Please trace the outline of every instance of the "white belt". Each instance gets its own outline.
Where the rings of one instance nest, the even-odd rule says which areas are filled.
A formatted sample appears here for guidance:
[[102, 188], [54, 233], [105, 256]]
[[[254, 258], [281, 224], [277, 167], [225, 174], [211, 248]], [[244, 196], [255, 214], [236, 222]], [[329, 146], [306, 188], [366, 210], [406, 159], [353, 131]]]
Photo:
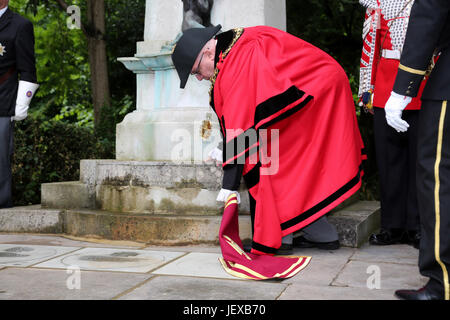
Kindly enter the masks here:
[[393, 50], [383, 49], [382, 52], [382, 57], [388, 59], [393, 59], [400, 60], [401, 54], [402, 53], [398, 50]]

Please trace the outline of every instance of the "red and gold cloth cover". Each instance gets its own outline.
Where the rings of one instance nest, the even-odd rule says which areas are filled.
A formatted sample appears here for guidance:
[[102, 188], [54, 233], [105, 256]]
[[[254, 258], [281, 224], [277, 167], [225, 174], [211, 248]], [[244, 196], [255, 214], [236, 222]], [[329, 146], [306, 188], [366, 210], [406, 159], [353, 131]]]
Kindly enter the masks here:
[[300, 256], [291, 256], [285, 257], [266, 255], [261, 255], [244, 252], [241, 240], [239, 236], [237, 195], [232, 194], [226, 202], [219, 233], [220, 244], [223, 257], [219, 259], [226, 272], [234, 276], [245, 279], [262, 280], [279, 278], [280, 279], [292, 277], [306, 267], [310, 261], [312, 257]]

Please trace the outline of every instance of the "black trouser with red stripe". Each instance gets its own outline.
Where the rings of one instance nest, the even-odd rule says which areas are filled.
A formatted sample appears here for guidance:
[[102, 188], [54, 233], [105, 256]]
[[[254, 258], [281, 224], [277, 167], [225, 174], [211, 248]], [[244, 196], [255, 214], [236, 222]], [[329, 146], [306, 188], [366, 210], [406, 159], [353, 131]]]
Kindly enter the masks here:
[[418, 199], [422, 235], [420, 244], [419, 259], [419, 268], [422, 275], [430, 278], [427, 289], [449, 299], [449, 284], [448, 273], [450, 269], [450, 111], [446, 101], [423, 100], [422, 106], [419, 117], [418, 148], [417, 177]]
[[388, 230], [393, 229], [398, 229], [414, 231], [418, 231], [420, 227], [417, 200], [416, 177], [417, 143], [418, 120], [419, 114], [419, 110], [408, 110], [404, 111], [402, 117], [410, 126], [406, 132], [400, 133], [388, 125], [386, 121], [384, 108], [374, 107], [374, 136], [376, 152], [376, 157], [380, 182], [381, 227]]
[[12, 206], [12, 199], [11, 188], [12, 182], [11, 163], [11, 159], [13, 151], [13, 122], [11, 122], [11, 117], [0, 117], [0, 208], [6, 208]]

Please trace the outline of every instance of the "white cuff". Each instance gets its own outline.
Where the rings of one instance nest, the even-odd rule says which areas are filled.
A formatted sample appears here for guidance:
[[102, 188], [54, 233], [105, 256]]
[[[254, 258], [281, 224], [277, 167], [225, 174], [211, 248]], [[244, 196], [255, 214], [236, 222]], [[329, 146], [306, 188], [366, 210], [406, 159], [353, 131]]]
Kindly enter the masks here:
[[391, 96], [392, 96], [399, 99], [404, 99], [408, 97], [400, 94], [395, 93], [397, 92], [391, 91]]
[[214, 160], [222, 162], [223, 161], [222, 154], [222, 150], [221, 150], [216, 147], [210, 151], [208, 155], [208, 157]]
[[239, 205], [240, 202], [240, 193], [239, 195], [238, 191], [234, 191], [225, 189], [221, 189], [217, 197], [216, 201], [226, 202], [228, 199], [233, 193], [237, 195], [237, 199]]
[[[26, 106], [27, 109], [35, 93], [39, 86], [39, 84], [34, 83], [26, 81], [20, 80], [19, 83], [17, 97], [16, 101], [16, 105], [25, 106]], [[17, 108], [16, 106], [16, 110], [17, 112]]]

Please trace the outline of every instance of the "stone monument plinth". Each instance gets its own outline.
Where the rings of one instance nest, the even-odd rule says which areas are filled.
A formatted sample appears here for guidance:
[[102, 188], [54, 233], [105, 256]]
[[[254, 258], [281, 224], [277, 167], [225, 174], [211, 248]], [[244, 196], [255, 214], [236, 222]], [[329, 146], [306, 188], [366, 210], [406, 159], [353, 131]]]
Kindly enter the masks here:
[[[0, 210], [0, 232], [61, 233], [76, 236], [138, 241], [154, 244], [176, 244], [217, 243], [223, 204], [215, 200], [221, 186], [223, 172], [221, 167], [204, 162], [208, 152], [220, 142], [219, 129], [215, 114], [209, 106], [209, 82], [190, 79], [184, 91], [179, 88], [179, 80], [171, 60], [171, 46], [180, 34], [183, 18], [183, 2], [179, 0], [146, 0], [146, 13], [144, 39], [137, 43], [136, 54], [132, 57], [117, 58], [127, 68], [136, 74], [137, 87], [136, 110], [127, 115], [117, 127], [116, 144], [116, 159], [100, 160], [82, 160], [80, 164], [80, 181], [41, 184], [41, 206], [18, 207]], [[267, 25], [286, 30], [286, 13], [285, 0], [215, 0], [210, 15], [212, 25], [222, 24], [223, 31], [238, 27]], [[368, 236], [379, 228], [379, 202], [359, 201], [357, 193], [332, 211], [329, 221], [336, 225], [342, 246], [357, 247], [366, 241]], [[239, 224], [240, 236], [242, 240], [251, 238], [251, 226], [249, 212], [248, 195], [242, 182]]]
[[[146, 15], [143, 41], [137, 43], [136, 52], [133, 57], [121, 57], [117, 60], [135, 74], [137, 83], [136, 110], [128, 114], [116, 129], [116, 160], [82, 160], [80, 167], [80, 181], [42, 184], [41, 207], [67, 210], [68, 217], [81, 210], [94, 210], [94, 212], [76, 214], [76, 220], [66, 218], [74, 225], [65, 227], [77, 234], [89, 233], [105, 214], [119, 215], [113, 221], [136, 221], [130, 218], [137, 217], [150, 224], [159, 223], [152, 228], [161, 232], [140, 237], [146, 241], [156, 242], [164, 229], [164, 238], [176, 243], [177, 235], [168, 233], [183, 233], [183, 241], [217, 241], [220, 216], [223, 211], [223, 203], [215, 200], [221, 187], [223, 171], [221, 167], [204, 162], [209, 152], [221, 142], [219, 126], [216, 116], [209, 105], [209, 81], [199, 81], [193, 77], [188, 81], [185, 89], [179, 89], [179, 79], [171, 59], [171, 52], [176, 39], [180, 36], [183, 19], [183, 2], [179, 0], [146, 0]], [[260, 25], [269, 25], [286, 30], [285, 0], [215, 0], [211, 12], [211, 24], [221, 24], [223, 31], [233, 28]], [[241, 218], [241, 232], [243, 240], [251, 236], [250, 217]], [[240, 213], [249, 213], [248, 195], [242, 182]], [[176, 227], [164, 228], [163, 224], [176, 218], [180, 221]], [[75, 223], [82, 217], [91, 223]], [[129, 234], [115, 233], [127, 238], [132, 238]], [[127, 225], [126, 230], [132, 233], [133, 227]], [[202, 228], [214, 229], [205, 233]], [[74, 228], [75, 224], [86, 226]], [[182, 232], [184, 224], [188, 229]], [[126, 215], [130, 220], [124, 220]]]

